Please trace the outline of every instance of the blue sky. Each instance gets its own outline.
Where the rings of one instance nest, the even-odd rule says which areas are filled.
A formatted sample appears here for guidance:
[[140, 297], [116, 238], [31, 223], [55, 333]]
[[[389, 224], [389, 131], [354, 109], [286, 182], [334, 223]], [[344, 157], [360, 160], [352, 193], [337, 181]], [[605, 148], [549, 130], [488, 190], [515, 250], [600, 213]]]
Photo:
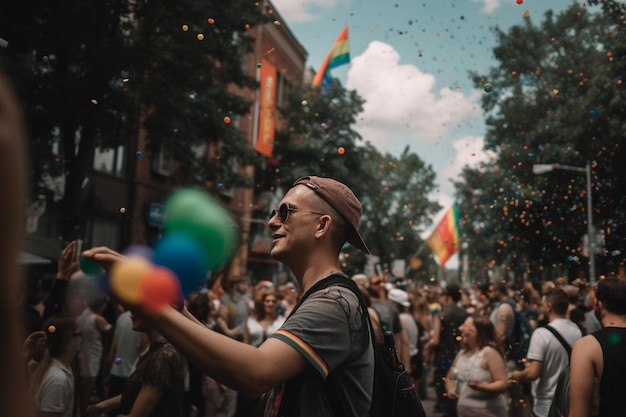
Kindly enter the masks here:
[[[453, 187], [449, 178], [456, 178], [464, 164], [475, 165], [490, 157], [481, 150], [485, 133], [484, 116], [479, 104], [480, 95], [487, 94], [481, 89], [475, 89], [469, 77], [469, 70], [485, 75], [496, 62], [491, 51], [497, 43], [492, 28], [497, 26], [504, 30], [525, 20], [525, 11], [535, 24], [540, 23], [547, 9], [559, 12], [574, 2], [569, 0], [524, 0], [519, 4], [513, 0], [271, 0], [285, 22], [310, 55], [306, 65], [318, 69], [345, 24], [349, 24], [350, 64], [331, 71], [349, 89], [354, 89], [367, 101], [356, 127], [364, 139], [376, 145], [381, 151], [398, 154], [407, 146], [433, 167], [437, 175], [437, 190], [429, 197], [447, 208], [453, 201]], [[429, 234], [432, 227], [425, 227], [425, 235]], [[452, 260], [447, 266], [453, 267], [457, 260]], [[439, 213], [433, 220], [437, 221], [444, 213]], [[552, 36], [546, 33], [546, 43]]]

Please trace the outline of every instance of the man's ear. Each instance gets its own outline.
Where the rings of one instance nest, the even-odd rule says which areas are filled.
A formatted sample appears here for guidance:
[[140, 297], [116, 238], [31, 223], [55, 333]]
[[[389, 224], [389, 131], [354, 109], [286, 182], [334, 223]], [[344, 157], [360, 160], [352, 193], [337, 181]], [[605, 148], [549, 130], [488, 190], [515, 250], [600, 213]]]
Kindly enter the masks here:
[[329, 232], [330, 226], [332, 222], [332, 217], [328, 215], [323, 215], [318, 222], [317, 230], [316, 235], [320, 236]]

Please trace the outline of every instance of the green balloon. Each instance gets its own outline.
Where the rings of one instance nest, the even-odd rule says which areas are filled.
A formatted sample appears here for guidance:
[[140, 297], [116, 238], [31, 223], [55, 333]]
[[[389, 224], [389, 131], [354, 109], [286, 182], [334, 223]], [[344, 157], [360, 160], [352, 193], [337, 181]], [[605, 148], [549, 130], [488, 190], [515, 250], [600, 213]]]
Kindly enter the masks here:
[[103, 272], [103, 268], [95, 261], [89, 258], [85, 258], [80, 255], [79, 262], [80, 268], [83, 273], [90, 276], [94, 276], [98, 275]]
[[238, 232], [228, 212], [205, 192], [194, 188], [184, 188], [174, 192], [168, 199], [165, 206], [165, 219], [164, 224], [166, 231], [175, 231], [188, 234], [193, 237], [201, 244], [204, 254], [204, 259], [207, 269], [212, 270], [219, 268], [233, 256], [238, 246]]

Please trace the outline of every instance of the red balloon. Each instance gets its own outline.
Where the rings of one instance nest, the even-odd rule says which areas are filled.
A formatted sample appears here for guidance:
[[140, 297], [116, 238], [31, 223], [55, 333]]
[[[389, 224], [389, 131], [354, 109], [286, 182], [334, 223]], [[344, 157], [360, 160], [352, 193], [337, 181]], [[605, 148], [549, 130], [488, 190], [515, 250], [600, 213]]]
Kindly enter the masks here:
[[156, 266], [153, 270], [149, 272], [141, 282], [142, 306], [152, 312], [157, 312], [170, 305], [176, 305], [181, 299], [181, 288], [179, 280], [173, 272], [166, 267]]

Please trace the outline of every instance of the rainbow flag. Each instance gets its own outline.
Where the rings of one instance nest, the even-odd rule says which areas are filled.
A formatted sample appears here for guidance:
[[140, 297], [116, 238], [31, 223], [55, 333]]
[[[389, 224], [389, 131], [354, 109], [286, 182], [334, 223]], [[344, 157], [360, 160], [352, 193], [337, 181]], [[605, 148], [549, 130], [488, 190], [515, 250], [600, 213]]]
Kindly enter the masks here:
[[455, 204], [449, 208], [444, 216], [431, 235], [427, 238], [426, 242], [438, 258], [440, 265], [444, 266], [448, 259], [454, 254], [459, 252], [460, 247], [459, 234], [459, 219], [458, 206]]
[[349, 63], [350, 59], [348, 39], [348, 25], [346, 25], [337, 39], [331, 50], [325, 59], [312, 81], [312, 85], [317, 87], [321, 86], [323, 90], [328, 90], [332, 84], [332, 78], [330, 74], [330, 69]]

